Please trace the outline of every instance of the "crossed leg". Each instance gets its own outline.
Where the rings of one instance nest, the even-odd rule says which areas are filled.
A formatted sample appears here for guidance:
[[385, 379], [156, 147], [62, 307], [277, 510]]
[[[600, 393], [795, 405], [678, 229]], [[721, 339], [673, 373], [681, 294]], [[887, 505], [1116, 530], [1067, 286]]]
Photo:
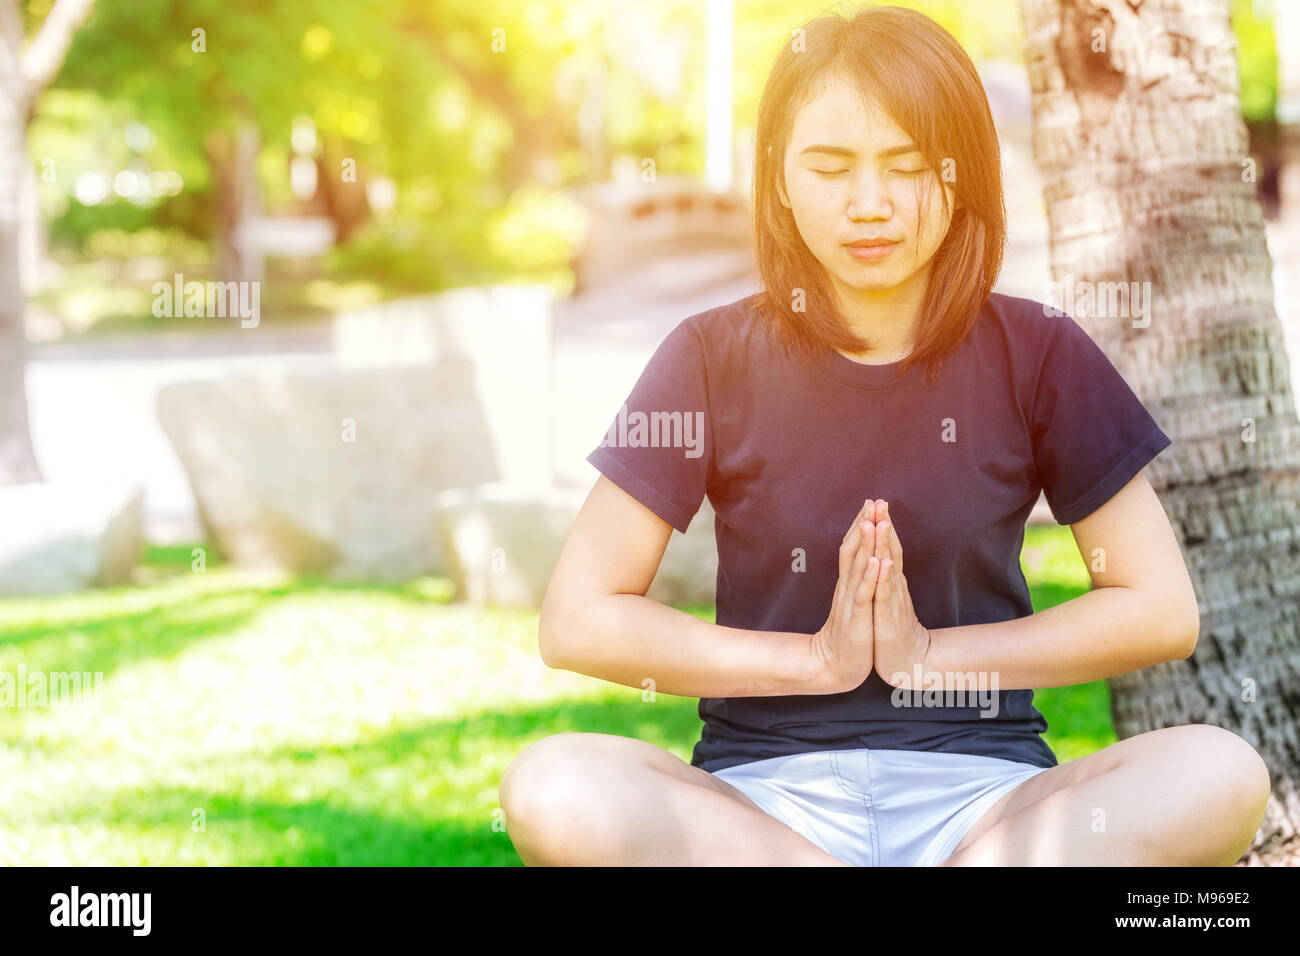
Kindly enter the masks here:
[[[1264, 760], [1241, 737], [1217, 726], [1198, 724], [1155, 730], [1039, 773], [1003, 797], [978, 820], [943, 865], [1232, 865], [1251, 844], [1271, 791]], [[499, 794], [511, 840], [526, 865], [742, 865], [763, 866], [846, 865], [765, 812], [729, 783], [644, 740], [597, 733], [561, 733], [535, 742], [515, 757], [502, 778]]]
[[1231, 866], [1250, 845], [1263, 817], [1270, 792], [1269, 773], [1260, 755], [1240, 736], [1214, 725], [1193, 724], [1156, 730], [1122, 740], [1097, 752], [1048, 769], [1024, 782], [992, 806], [976, 823], [941, 866], [992, 865]]
[[677, 865], [802, 866], [847, 866], [763, 810], [727, 782], [646, 741], [609, 734], [572, 732], [553, 735], [534, 742], [513, 759], [498, 788], [507, 831], [520, 857], [528, 866]]

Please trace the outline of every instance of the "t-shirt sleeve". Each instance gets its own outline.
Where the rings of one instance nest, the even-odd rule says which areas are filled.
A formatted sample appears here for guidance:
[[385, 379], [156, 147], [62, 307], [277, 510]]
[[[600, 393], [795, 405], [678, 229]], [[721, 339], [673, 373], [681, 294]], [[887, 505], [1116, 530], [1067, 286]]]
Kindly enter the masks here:
[[689, 319], [679, 324], [658, 346], [600, 443], [586, 458], [601, 473], [680, 532], [685, 533], [704, 498], [713, 455], [704, 346], [700, 331]]
[[1171, 442], [1106, 355], [1070, 315], [1056, 316], [1057, 328], [1051, 335], [1035, 389], [1031, 427], [1034, 455], [1047, 502], [1058, 524], [1069, 525], [1085, 518], [1109, 500]]

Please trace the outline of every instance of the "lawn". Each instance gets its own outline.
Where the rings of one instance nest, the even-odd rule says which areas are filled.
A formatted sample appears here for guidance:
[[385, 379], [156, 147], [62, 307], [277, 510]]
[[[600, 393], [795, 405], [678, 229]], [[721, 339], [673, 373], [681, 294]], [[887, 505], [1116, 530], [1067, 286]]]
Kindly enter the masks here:
[[[429, 577], [398, 585], [358, 585], [256, 573], [208, 561], [206, 571], [193, 571], [188, 547], [151, 549], [134, 585], [61, 597], [0, 600], [0, 672], [103, 672], [100, 699], [52, 708], [0, 708], [0, 865], [520, 865], [497, 813], [499, 778], [514, 754], [536, 739], [562, 731], [585, 730], [640, 737], [689, 760], [699, 729], [695, 700], [664, 695], [643, 703], [640, 690], [545, 668], [536, 652], [536, 612], [473, 609], [451, 602], [449, 581]], [[1038, 692], [1034, 701], [1051, 723], [1047, 740], [1063, 762], [1114, 742], [1106, 685], [1100, 683]], [[1068, 528], [1029, 528], [1023, 560], [1037, 610], [1086, 591], [1088, 579]], [[712, 607], [684, 608], [711, 621]]]

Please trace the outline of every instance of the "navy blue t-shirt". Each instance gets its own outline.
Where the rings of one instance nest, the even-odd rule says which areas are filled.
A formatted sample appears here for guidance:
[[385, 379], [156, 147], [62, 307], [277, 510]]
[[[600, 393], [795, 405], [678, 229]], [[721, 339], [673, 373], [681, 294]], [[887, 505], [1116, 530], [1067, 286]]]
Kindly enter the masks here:
[[[918, 619], [928, 629], [1019, 619], [1034, 612], [1019, 561], [1026, 520], [1042, 490], [1059, 524], [1077, 523], [1105, 503], [1171, 442], [1106, 356], [1069, 314], [1046, 315], [1041, 302], [994, 293], [986, 302], [970, 332], [943, 364], [939, 381], [924, 385], [920, 365], [899, 376], [899, 363], [867, 366], [830, 350], [824, 359], [804, 362], [790, 355], [754, 309], [755, 295], [692, 315], [674, 328], [659, 346], [588, 462], [677, 530], [684, 533], [706, 494], [714, 509], [718, 555], [716, 623], [754, 630], [814, 633], [826, 622], [837, 581], [839, 544], [866, 498], [886, 499], [904, 551], [907, 583]], [[1050, 767], [1058, 762], [1041, 735], [1048, 728], [1028, 689], [988, 691], [988, 699], [952, 698], [970, 706], [897, 706], [893, 688], [873, 672], [854, 690], [837, 694], [702, 698], [697, 711], [705, 724], [690, 763], [709, 772], [760, 759], [813, 751], [866, 748], [976, 754]]]

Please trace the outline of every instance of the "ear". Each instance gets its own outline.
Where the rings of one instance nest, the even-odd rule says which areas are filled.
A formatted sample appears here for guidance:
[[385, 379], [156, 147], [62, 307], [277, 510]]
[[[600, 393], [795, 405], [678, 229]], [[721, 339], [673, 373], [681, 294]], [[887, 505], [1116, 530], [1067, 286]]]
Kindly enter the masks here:
[[781, 203], [787, 208], [792, 208], [791, 203], [786, 192], [784, 184], [784, 176], [778, 173], [777, 180], [777, 187], [778, 197]]

